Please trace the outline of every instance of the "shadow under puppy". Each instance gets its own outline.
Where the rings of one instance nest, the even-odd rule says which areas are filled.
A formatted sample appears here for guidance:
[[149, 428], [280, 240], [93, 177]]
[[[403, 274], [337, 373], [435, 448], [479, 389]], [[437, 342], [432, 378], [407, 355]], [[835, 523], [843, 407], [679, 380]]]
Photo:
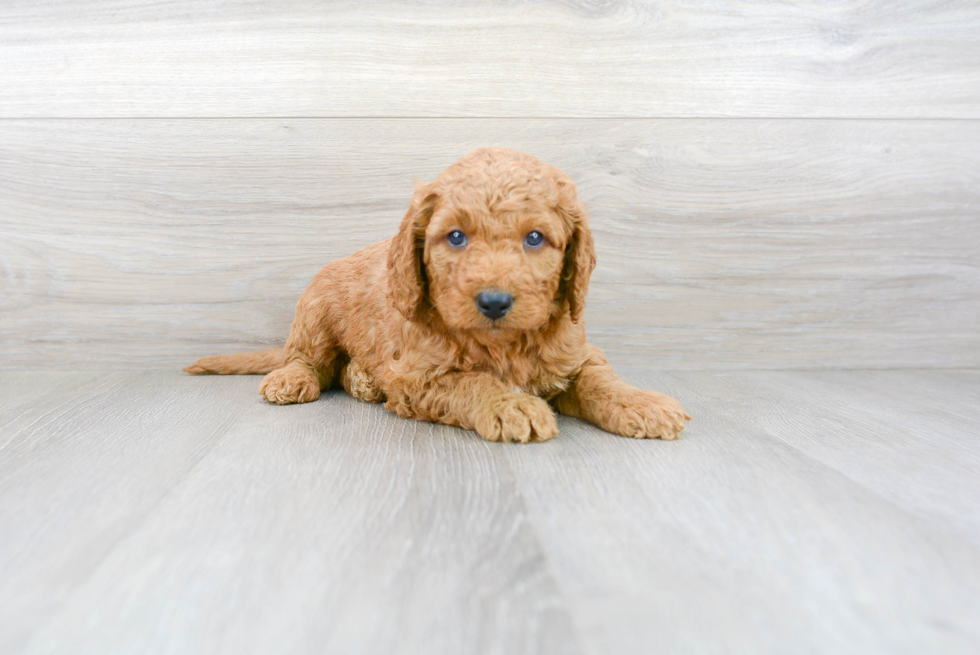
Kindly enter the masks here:
[[270, 402], [285, 404], [316, 401], [321, 391], [339, 383], [353, 396], [369, 402], [382, 402], [399, 416], [471, 428], [487, 440], [524, 442], [549, 439], [558, 433], [555, 411], [584, 419], [610, 432], [629, 437], [674, 439], [690, 418], [672, 397], [630, 386], [618, 377], [599, 349], [586, 342], [583, 313], [590, 275], [595, 265], [593, 239], [572, 181], [561, 171], [523, 152], [489, 147], [464, 156], [431, 183], [419, 186], [397, 235], [323, 267], [300, 299], [286, 347], [259, 352], [205, 357], [183, 370], [190, 373], [243, 374], [267, 373], [258, 390]]

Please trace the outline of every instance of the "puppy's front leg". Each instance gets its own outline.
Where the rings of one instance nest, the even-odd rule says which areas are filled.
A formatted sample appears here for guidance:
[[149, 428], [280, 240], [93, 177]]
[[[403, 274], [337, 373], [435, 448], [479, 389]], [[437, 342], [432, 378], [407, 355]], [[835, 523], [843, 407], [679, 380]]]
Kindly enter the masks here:
[[475, 430], [485, 439], [492, 441], [516, 442], [543, 441], [550, 439], [558, 433], [556, 417], [548, 403], [539, 397], [513, 391], [498, 379], [486, 373], [476, 372], [460, 372], [447, 374], [403, 387], [388, 395], [387, 407], [402, 417], [433, 421]]
[[678, 438], [690, 417], [676, 400], [666, 395], [651, 391], [639, 389], [624, 382], [615, 372], [598, 349], [594, 348], [589, 359], [568, 390], [556, 397], [553, 402], [560, 413], [586, 420], [611, 433], [637, 438], [661, 438], [667, 440]]

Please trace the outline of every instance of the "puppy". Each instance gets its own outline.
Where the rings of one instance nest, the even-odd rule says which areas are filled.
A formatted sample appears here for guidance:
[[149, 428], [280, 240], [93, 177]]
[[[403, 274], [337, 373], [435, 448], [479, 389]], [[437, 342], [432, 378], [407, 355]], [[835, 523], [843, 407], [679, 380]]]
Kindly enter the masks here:
[[586, 420], [609, 432], [630, 437], [674, 439], [690, 418], [672, 397], [630, 386], [617, 376], [599, 349], [587, 343], [582, 315], [595, 256], [584, 207], [578, 200], [573, 182], [561, 171], [519, 151], [488, 147], [465, 156], [429, 184], [419, 186], [396, 236], [324, 266], [300, 299], [286, 347], [260, 352], [206, 357], [183, 370], [193, 374], [267, 374], [258, 389], [265, 399], [278, 405], [315, 401], [322, 391], [340, 383], [349, 394], [369, 402], [382, 402], [401, 417], [438, 422], [474, 430], [489, 441], [523, 442], [548, 440], [558, 433], [555, 411]]

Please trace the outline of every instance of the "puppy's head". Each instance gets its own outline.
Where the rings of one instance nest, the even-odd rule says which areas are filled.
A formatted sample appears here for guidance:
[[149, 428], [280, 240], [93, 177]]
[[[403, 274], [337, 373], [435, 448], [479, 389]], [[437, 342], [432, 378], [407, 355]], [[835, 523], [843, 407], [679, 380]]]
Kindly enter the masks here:
[[522, 152], [492, 147], [472, 152], [445, 171], [433, 183], [419, 186], [389, 253], [389, 291], [392, 302], [407, 319], [416, 320], [422, 312], [434, 309], [449, 328], [504, 335], [542, 328], [551, 318], [567, 311], [573, 321], [578, 322], [583, 312], [590, 274], [595, 264], [593, 243], [585, 212], [576, 195], [574, 184], [563, 172]]

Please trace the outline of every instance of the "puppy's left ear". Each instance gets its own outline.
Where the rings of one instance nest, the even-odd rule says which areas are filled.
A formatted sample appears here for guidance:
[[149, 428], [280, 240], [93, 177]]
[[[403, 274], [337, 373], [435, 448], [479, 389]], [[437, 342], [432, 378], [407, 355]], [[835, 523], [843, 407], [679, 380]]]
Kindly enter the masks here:
[[413, 199], [396, 236], [392, 239], [388, 255], [388, 296], [395, 308], [408, 320], [417, 320], [425, 303], [427, 284], [423, 257], [425, 232], [434, 209], [437, 196], [431, 185], [426, 185], [416, 181]]
[[566, 248], [560, 291], [568, 303], [571, 320], [576, 323], [580, 321], [584, 310], [590, 277], [596, 265], [593, 237], [588, 224], [587, 213], [584, 206], [577, 198], [574, 184], [569, 180], [559, 180], [559, 202], [556, 209], [571, 232], [571, 237]]

